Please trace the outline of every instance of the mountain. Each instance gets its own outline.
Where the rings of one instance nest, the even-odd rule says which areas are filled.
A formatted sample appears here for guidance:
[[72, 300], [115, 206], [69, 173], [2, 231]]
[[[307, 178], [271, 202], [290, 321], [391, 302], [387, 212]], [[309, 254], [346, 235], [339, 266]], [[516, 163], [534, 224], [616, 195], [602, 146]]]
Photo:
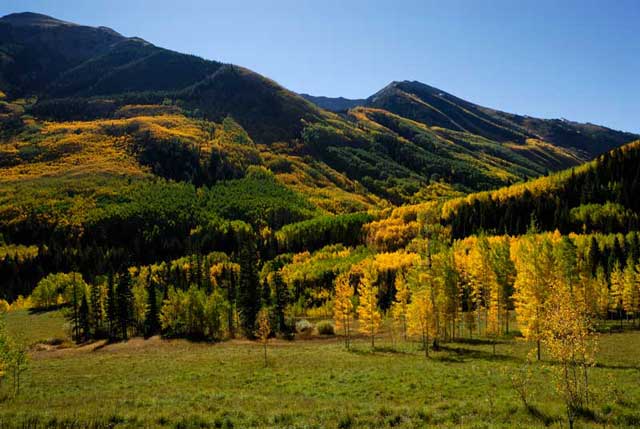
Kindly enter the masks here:
[[[253, 166], [269, 169], [281, 184], [300, 193], [321, 210], [336, 214], [430, 199], [431, 189], [448, 189], [451, 195], [496, 188], [580, 164], [607, 150], [638, 137], [589, 124], [544, 120], [503, 113], [471, 103], [419, 82], [394, 82], [364, 101], [301, 96], [248, 69], [171, 51], [136, 37], [126, 37], [109, 28], [82, 26], [31, 12], [0, 17], [0, 183], [104, 176], [148, 180], [159, 178], [190, 182], [199, 187], [243, 178]], [[341, 111], [338, 115], [320, 106]]]
[[302, 93], [301, 96], [307, 100], [324, 109], [334, 112], [345, 112], [354, 107], [363, 105], [366, 103], [366, 99], [349, 99], [342, 97], [335, 97], [315, 96]]
[[392, 83], [367, 99], [365, 106], [383, 109], [412, 120], [432, 126], [470, 133], [499, 142], [523, 143], [528, 139], [537, 139], [568, 150], [583, 161], [626, 143], [639, 136], [591, 124], [583, 124], [559, 119], [547, 120], [511, 114], [480, 106], [461, 99], [442, 90], [417, 82], [404, 81]]

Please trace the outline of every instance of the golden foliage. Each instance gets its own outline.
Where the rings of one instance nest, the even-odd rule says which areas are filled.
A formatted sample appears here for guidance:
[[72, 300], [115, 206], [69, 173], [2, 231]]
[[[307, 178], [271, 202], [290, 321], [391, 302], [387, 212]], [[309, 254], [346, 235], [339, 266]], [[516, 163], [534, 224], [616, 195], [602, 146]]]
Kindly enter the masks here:
[[359, 323], [359, 331], [364, 334], [370, 336], [372, 348], [375, 346], [375, 335], [379, 330], [381, 323], [381, 315], [377, 305], [377, 300], [378, 288], [374, 286], [376, 281], [377, 275], [372, 265], [368, 264], [364, 268], [362, 277], [358, 286], [359, 300], [359, 305], [357, 310]]

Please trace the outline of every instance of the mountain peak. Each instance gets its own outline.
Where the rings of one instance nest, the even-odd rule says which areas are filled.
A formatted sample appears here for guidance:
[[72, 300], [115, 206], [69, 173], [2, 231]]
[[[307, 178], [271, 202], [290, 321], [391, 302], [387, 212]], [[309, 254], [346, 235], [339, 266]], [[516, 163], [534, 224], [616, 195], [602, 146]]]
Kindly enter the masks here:
[[11, 24], [15, 26], [49, 26], [72, 25], [78, 25], [72, 23], [60, 20], [47, 15], [31, 12], [22, 12], [20, 13], [14, 13], [3, 16], [0, 21]]
[[0, 23], [8, 24], [14, 27], [37, 27], [43, 29], [58, 27], [75, 28], [92, 28], [111, 35], [119, 37], [123, 37], [123, 36], [111, 28], [102, 26], [94, 27], [89, 27], [66, 21], [61, 20], [47, 15], [33, 12], [21, 12], [6, 15], [0, 18]]

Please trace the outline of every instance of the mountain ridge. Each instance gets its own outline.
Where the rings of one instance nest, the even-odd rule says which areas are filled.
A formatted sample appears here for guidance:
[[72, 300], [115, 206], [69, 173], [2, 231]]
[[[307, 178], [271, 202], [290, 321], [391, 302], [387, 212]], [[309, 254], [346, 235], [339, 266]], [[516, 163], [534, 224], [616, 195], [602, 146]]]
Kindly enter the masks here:
[[[135, 141], [128, 149], [160, 163], [151, 169], [164, 178], [194, 180], [199, 184], [241, 177], [255, 160], [255, 153], [233, 146], [223, 146], [231, 152], [214, 162], [231, 162], [234, 166], [218, 165], [214, 168], [231, 169], [232, 175], [200, 171], [212, 167], [208, 158], [216, 134], [190, 133], [185, 138], [180, 127], [222, 130], [225, 119], [231, 118], [260, 149], [263, 158], [269, 159], [280, 181], [331, 200], [318, 184], [326, 178], [359, 201], [366, 192], [394, 205], [417, 199], [430, 184], [443, 182], [455, 192], [483, 191], [584, 163], [612, 147], [634, 140], [637, 136], [591, 125], [549, 121], [497, 111], [471, 103], [434, 87], [415, 81], [394, 81], [363, 101], [298, 95], [266, 77], [245, 68], [168, 50], [136, 37], [126, 37], [106, 27], [88, 27], [37, 14], [12, 14], [0, 19], [0, 90], [6, 94], [0, 107], [7, 144], [0, 147], [0, 164], [15, 168], [20, 164], [29, 177], [32, 160], [66, 156], [68, 146], [60, 147], [53, 138], [26, 130], [51, 128], [46, 121], [58, 123], [57, 129], [71, 130], [65, 124], [77, 121], [93, 121], [105, 128], [109, 120], [120, 118], [123, 111], [140, 113], [134, 128], [117, 129], [123, 138]], [[303, 179], [292, 174], [282, 158], [306, 164]], [[111, 139], [113, 131], [90, 128], [92, 139]], [[140, 129], [154, 129], [166, 122], [174, 125], [161, 133], [140, 133]], [[172, 157], [164, 152], [169, 142], [184, 154]], [[331, 104], [338, 114], [317, 106], [313, 102]], [[178, 173], [179, 168], [186, 168], [189, 174]], [[340, 206], [353, 206], [343, 201]]]

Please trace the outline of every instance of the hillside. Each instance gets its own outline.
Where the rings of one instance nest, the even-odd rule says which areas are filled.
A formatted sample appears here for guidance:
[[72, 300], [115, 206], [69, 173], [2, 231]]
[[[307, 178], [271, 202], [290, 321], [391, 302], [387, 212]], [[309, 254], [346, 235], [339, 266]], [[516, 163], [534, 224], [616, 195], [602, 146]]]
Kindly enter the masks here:
[[[11, 14], [0, 19], [0, 89], [4, 95], [0, 107], [4, 145], [0, 167], [19, 169], [24, 177], [36, 177], [44, 171], [33, 171], [32, 161], [56, 159], [59, 172], [78, 168], [64, 163], [60, 155], [77, 146], [58, 146], [75, 138], [72, 134], [60, 139], [61, 134], [75, 129], [65, 123], [121, 119], [124, 111], [134, 125], [146, 121], [145, 117], [169, 113], [186, 118], [174, 121], [174, 128], [196, 126], [212, 130], [229, 116], [245, 131], [284, 184], [292, 185], [330, 211], [341, 212], [421, 200], [427, 185], [442, 180], [456, 193], [491, 189], [581, 163], [608, 148], [630, 141], [634, 136], [600, 127], [544, 121], [489, 110], [418, 83], [395, 82], [360, 104], [361, 100], [305, 97], [329, 109], [342, 111], [340, 116], [324, 110], [268, 79], [242, 67], [212, 61], [163, 49], [137, 37], [126, 37], [108, 28], [83, 26], [32, 13]], [[187, 171], [203, 169], [194, 165], [207, 163], [212, 134], [206, 131], [190, 135], [189, 129], [181, 130], [182, 136], [169, 136], [173, 149], [181, 152], [173, 172], [166, 166], [149, 170], [150, 161], [164, 165], [170, 159], [166, 147], [130, 128], [119, 129], [119, 137], [137, 142], [124, 150], [137, 153], [121, 172], [111, 169], [110, 174], [147, 170], [157, 176], [203, 184], [242, 176], [248, 165], [255, 164], [255, 156], [245, 151], [235, 151], [233, 163], [244, 167], [229, 175], [180, 172], [186, 155], [191, 161]], [[332, 207], [326, 185], [340, 195], [338, 207]], [[101, 141], [106, 153], [124, 149]], [[102, 174], [100, 169], [91, 172], [92, 163], [83, 167], [86, 174]], [[42, 137], [51, 128], [56, 128], [56, 139]], [[203, 153], [193, 153], [193, 147], [205, 148]], [[288, 165], [295, 160], [296, 175]], [[46, 176], [56, 175], [48, 166]], [[4, 176], [17, 178], [11, 171]], [[25, 157], [15, 155], [16, 151], [25, 153]]]
[[581, 124], [564, 120], [547, 120], [511, 114], [480, 106], [461, 99], [436, 88], [417, 82], [403, 81], [392, 83], [367, 99], [367, 106], [381, 108], [410, 119], [433, 126], [475, 134], [499, 142], [523, 143], [528, 139], [537, 139], [568, 150], [579, 159], [587, 160], [639, 137], [630, 133], [626, 133], [591, 124]]
[[454, 237], [462, 237], [482, 231], [495, 233], [522, 234], [532, 225], [544, 231], [558, 229], [562, 232], [598, 232], [605, 233], [633, 231], [640, 227], [640, 203], [637, 198], [640, 188], [640, 140], [601, 155], [592, 162], [542, 178], [493, 191], [474, 194], [449, 201], [443, 207], [443, 218], [445, 223], [451, 225]]

